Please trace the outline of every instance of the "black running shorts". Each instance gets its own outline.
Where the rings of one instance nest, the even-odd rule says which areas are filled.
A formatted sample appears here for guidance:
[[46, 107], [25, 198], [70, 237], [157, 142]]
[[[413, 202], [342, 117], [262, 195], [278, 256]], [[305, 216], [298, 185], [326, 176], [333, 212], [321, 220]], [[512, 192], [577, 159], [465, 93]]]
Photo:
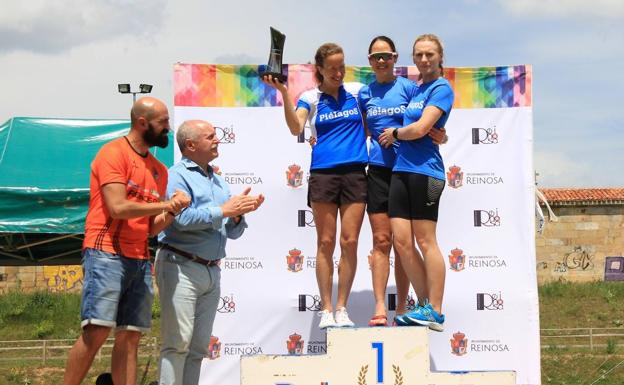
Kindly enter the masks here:
[[420, 174], [400, 172], [396, 172], [392, 174], [390, 189], [388, 215], [392, 218], [400, 218], [414, 220], [431, 220], [437, 222], [439, 205], [440, 198], [446, 181]]
[[392, 172], [391, 168], [373, 165], [369, 165], [367, 176], [368, 193], [367, 204], [367, 213], [388, 213], [388, 201]]

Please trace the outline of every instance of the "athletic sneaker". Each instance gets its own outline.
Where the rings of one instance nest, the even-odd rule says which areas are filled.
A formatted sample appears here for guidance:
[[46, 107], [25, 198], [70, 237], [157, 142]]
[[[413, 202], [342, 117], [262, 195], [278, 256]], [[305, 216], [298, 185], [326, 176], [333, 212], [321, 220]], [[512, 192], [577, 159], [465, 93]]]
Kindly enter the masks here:
[[408, 323], [408, 320], [405, 320], [404, 317], [406, 313], [402, 314], [400, 314], [395, 316], [394, 320], [394, 324], [397, 326], [408, 326], [412, 324]]
[[[410, 312], [409, 311], [403, 314], [397, 314], [394, 319], [394, 322], [396, 326], [411, 326], [418, 325], [409, 319], [405, 318], [405, 315]], [[416, 301], [414, 306], [414, 310], [412, 310], [412, 312], [417, 311], [422, 307], [419, 301]], [[425, 304], [427, 304], [428, 303], [426, 299], [425, 300]]]
[[403, 321], [408, 321], [414, 324], [425, 326], [428, 326], [432, 330], [440, 332], [444, 330], [443, 325], [445, 319], [444, 315], [440, 314], [434, 310], [430, 303], [426, 303], [426, 305], [418, 308], [412, 312], [407, 313], [402, 316]]
[[319, 328], [321, 329], [325, 329], [329, 327], [333, 327], [337, 326], [332, 312], [328, 310], [323, 310], [318, 313], [318, 314], [321, 318], [320, 322], [319, 323]]
[[336, 322], [335, 326], [338, 327], [354, 327], [354, 324], [349, 318], [346, 308], [342, 307], [342, 308], [337, 309], [335, 313], [335, 322]]

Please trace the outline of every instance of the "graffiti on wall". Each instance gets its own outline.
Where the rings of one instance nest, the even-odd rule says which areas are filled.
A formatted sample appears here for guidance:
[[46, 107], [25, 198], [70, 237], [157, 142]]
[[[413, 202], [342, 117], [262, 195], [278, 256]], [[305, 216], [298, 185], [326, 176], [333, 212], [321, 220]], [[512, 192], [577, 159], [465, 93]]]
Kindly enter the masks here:
[[79, 265], [72, 265], [68, 266], [44, 266], [44, 278], [50, 291], [66, 291], [81, 287], [83, 283], [83, 276], [82, 267]]
[[553, 272], [557, 273], [565, 273], [569, 271], [590, 271], [594, 269], [594, 255], [592, 254], [582, 246], [575, 246], [573, 251], [565, 254], [561, 262], [556, 262]]

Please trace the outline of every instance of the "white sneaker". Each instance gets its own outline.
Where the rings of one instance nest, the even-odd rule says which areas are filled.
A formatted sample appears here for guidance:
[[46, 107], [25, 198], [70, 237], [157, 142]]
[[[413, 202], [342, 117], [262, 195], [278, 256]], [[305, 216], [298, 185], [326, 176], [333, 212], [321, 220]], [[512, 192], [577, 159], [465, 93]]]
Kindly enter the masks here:
[[347, 309], [343, 307], [338, 309], [337, 309], [335, 313], [335, 326], [338, 327], [354, 327], [355, 325], [350, 319], [346, 310]]
[[318, 314], [321, 318], [320, 322], [319, 323], [319, 328], [321, 329], [325, 329], [329, 327], [334, 327], [336, 326], [336, 322], [334, 318], [334, 316], [331, 312], [327, 310], [323, 310], [318, 313]]

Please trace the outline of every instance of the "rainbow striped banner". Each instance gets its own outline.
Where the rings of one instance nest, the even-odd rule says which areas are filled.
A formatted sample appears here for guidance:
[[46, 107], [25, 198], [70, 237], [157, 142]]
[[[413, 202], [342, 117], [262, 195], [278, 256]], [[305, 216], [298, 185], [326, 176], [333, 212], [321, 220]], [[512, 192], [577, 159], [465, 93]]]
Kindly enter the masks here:
[[[258, 75], [263, 66], [251, 65], [233, 65], [189, 64], [179, 63], [174, 65], [174, 106], [203, 107], [265, 107], [282, 105], [281, 95], [274, 89], [263, 84]], [[470, 68], [462, 67], [444, 69], [444, 76], [451, 84], [455, 93], [454, 108], [494, 108], [527, 107], [532, 105], [532, 69], [530, 65], [516, 65], [512, 66]], [[284, 65], [284, 71], [288, 76], [288, 87], [296, 101], [302, 92], [317, 85], [314, 76], [314, 64], [299, 65]], [[374, 74], [369, 67], [348, 66], [346, 70], [345, 82], [357, 82], [368, 84], [374, 80]], [[419, 74], [416, 66], [396, 67], [396, 74], [416, 81]]]

